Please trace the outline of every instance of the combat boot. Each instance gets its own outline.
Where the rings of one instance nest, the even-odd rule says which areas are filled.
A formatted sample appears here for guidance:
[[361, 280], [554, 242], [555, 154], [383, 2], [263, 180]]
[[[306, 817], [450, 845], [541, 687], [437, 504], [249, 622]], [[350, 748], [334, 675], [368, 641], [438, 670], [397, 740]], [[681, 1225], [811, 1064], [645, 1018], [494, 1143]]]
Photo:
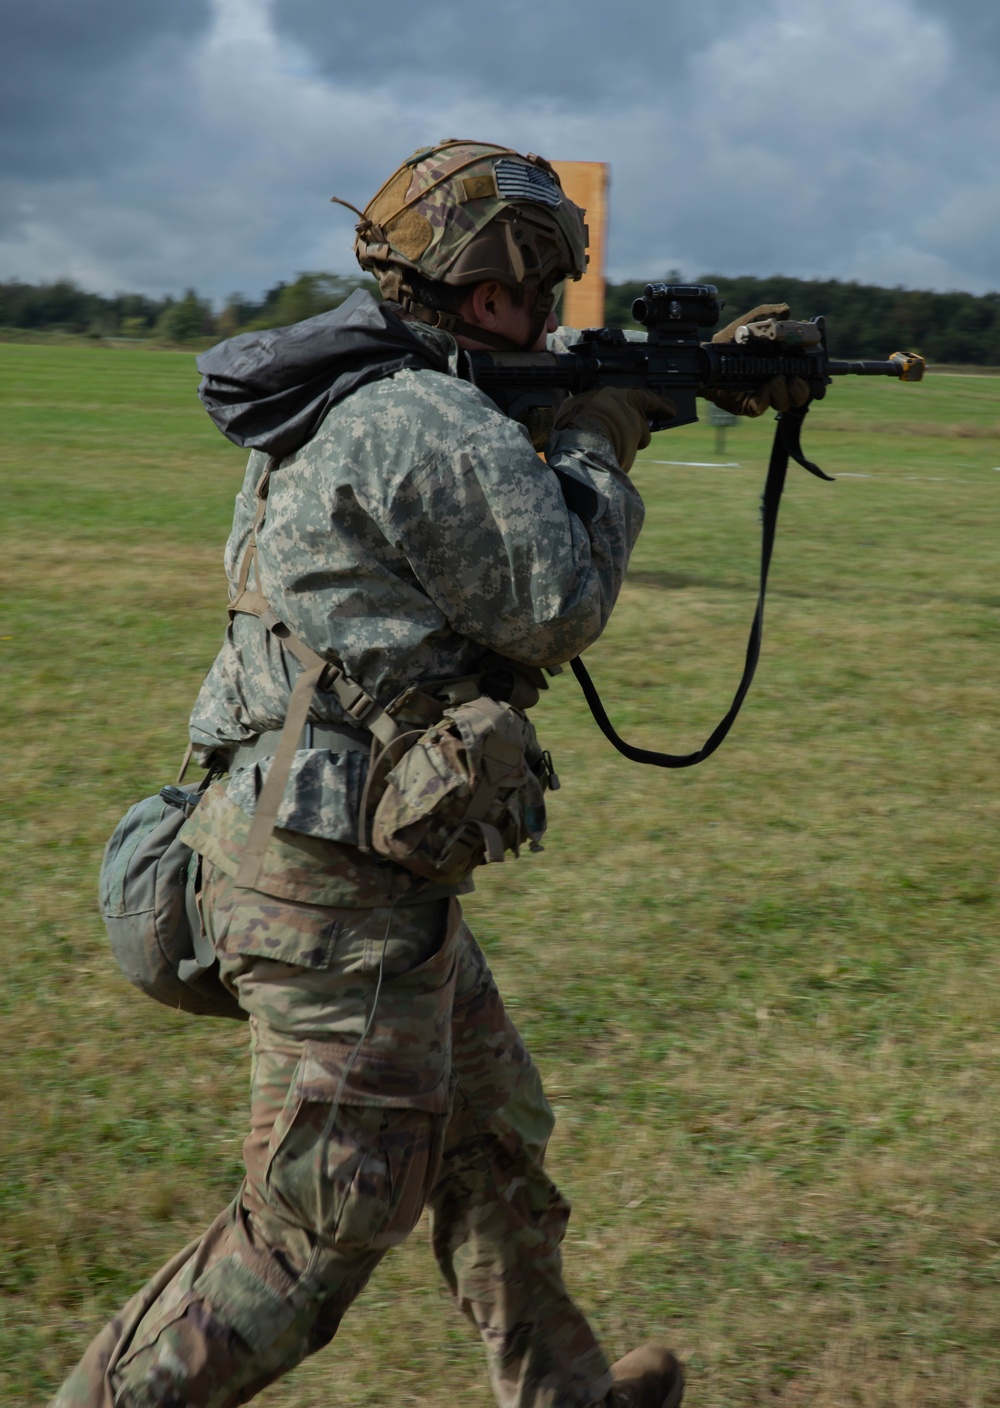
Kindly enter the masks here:
[[606, 1399], [607, 1408], [677, 1408], [683, 1398], [684, 1378], [682, 1365], [672, 1351], [654, 1343], [647, 1343], [627, 1354], [612, 1366], [613, 1385]]

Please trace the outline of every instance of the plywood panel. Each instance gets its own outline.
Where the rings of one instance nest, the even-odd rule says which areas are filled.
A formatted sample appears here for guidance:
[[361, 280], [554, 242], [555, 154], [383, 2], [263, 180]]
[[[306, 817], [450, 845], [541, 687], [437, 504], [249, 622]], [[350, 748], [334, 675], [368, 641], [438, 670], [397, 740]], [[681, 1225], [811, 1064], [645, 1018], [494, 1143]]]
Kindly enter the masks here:
[[554, 161], [553, 165], [558, 173], [564, 189], [571, 200], [585, 209], [589, 235], [589, 262], [587, 272], [579, 282], [567, 281], [559, 317], [565, 325], [577, 328], [599, 327], [605, 324], [605, 252], [607, 228], [610, 169], [609, 163], [586, 161]]

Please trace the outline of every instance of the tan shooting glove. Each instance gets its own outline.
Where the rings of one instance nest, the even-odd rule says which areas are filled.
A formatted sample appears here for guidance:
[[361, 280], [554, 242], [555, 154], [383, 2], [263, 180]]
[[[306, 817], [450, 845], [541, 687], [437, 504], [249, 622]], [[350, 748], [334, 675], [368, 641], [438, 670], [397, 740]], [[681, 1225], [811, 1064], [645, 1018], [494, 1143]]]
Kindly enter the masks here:
[[673, 419], [677, 412], [671, 402], [640, 388], [626, 389], [603, 387], [568, 398], [559, 408], [554, 419], [553, 427], [556, 432], [569, 428], [596, 432], [609, 440], [621, 468], [626, 472], [631, 469], [638, 451], [650, 444], [649, 415]]
[[[779, 412], [803, 405], [810, 399], [811, 393], [808, 383], [801, 378], [777, 376], [755, 391], [730, 390], [723, 388], [713, 388], [700, 393], [719, 408], [734, 414], [755, 418], [771, 408]], [[713, 344], [734, 344], [737, 329], [745, 324], [772, 319], [783, 321], [789, 318], [789, 305], [783, 303], [774, 305], [761, 305], [747, 314], [735, 319], [724, 328], [715, 333], [711, 340]]]

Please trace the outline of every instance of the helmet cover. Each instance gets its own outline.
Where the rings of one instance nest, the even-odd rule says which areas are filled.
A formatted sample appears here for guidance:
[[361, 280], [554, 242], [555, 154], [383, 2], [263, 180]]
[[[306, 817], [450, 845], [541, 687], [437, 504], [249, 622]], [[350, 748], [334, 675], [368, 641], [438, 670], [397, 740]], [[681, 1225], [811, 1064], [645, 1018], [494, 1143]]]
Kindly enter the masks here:
[[565, 196], [557, 173], [543, 157], [521, 155], [511, 148], [451, 139], [435, 147], [420, 149], [392, 174], [366, 208], [356, 231], [355, 254], [362, 268], [377, 273], [385, 296], [393, 299], [406, 292], [406, 271], [414, 271], [429, 280], [459, 287], [494, 278], [508, 287], [528, 287], [548, 303], [555, 284], [566, 278], [579, 279], [585, 271], [587, 235], [583, 211]]

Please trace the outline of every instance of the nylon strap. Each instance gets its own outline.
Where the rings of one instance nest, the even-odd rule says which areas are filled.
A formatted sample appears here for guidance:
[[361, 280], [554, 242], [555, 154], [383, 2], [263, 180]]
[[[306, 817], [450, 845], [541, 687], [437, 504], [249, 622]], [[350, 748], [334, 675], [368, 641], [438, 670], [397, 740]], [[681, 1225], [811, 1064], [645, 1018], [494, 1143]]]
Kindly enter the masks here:
[[475, 823], [482, 835], [484, 845], [485, 863], [497, 863], [504, 861], [505, 847], [503, 837], [497, 828], [486, 822], [481, 820]]
[[454, 335], [459, 334], [472, 338], [499, 351], [514, 353], [528, 351], [537, 336], [536, 332], [527, 344], [521, 345], [508, 338], [466, 321], [459, 316], [419, 303], [403, 294], [399, 304], [420, 321]]
[[761, 650], [766, 589], [781, 499], [790, 458], [819, 478], [831, 481], [831, 477], [803, 455], [800, 439], [802, 423], [809, 408], [807, 404], [779, 414], [761, 504], [762, 541], [757, 605], [747, 644], [743, 674], [729, 710], [699, 750], [686, 754], [674, 754], [636, 747], [623, 740], [613, 727], [589, 673], [579, 657], [569, 661], [598, 726], [619, 752], [634, 762], [666, 768], [678, 769], [696, 765], [711, 756], [727, 736], [741, 708], [755, 673]]
[[256, 886], [265, 850], [275, 825], [285, 786], [312, 701], [325, 667], [324, 663], [303, 671], [295, 682], [279, 742], [257, 803], [236, 882], [239, 887], [252, 889]]
[[385, 745], [399, 736], [399, 729], [371, 695], [349, 676], [338, 662], [328, 660], [292, 634], [274, 612], [265, 597], [249, 589], [240, 595], [229, 606], [230, 615], [243, 613], [258, 617], [267, 630], [309, 671], [323, 666], [317, 687], [333, 695], [352, 722], [367, 729]]
[[182, 784], [193, 754], [193, 745], [189, 740], [184, 754], [176, 780], [177, 785]]

